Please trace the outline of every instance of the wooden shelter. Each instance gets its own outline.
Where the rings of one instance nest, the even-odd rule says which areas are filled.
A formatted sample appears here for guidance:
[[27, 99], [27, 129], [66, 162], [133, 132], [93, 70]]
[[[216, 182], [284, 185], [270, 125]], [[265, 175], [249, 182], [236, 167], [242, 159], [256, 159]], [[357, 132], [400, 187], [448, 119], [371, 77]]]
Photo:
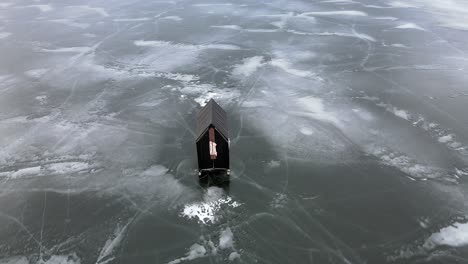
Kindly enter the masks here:
[[229, 150], [230, 144], [228, 131], [227, 116], [226, 112], [212, 99], [197, 113], [197, 136], [196, 143], [198, 160], [199, 174], [214, 172], [224, 172], [230, 175]]

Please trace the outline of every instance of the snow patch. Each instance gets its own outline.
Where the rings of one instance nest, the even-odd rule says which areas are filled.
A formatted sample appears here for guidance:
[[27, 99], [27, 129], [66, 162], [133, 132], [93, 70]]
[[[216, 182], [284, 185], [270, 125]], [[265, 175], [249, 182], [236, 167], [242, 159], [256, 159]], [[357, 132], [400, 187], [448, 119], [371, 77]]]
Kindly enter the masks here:
[[248, 58], [247, 58], [243, 60], [242, 64], [238, 64], [234, 66], [232, 73], [235, 76], [240, 76], [247, 77], [254, 73], [256, 71], [262, 66], [264, 65], [263, 60], [264, 62], [264, 58], [261, 56], [256, 56]]
[[402, 24], [394, 28], [399, 29], [413, 29], [417, 30], [426, 31], [425, 29], [413, 23], [404, 23], [406, 24]]
[[297, 61], [300, 62], [309, 60], [313, 59], [317, 57], [317, 55], [315, 52], [309, 51], [290, 51], [284, 52], [278, 51], [273, 53], [279, 57], [283, 57], [281, 58], [287, 57], [291, 58], [293, 61]]
[[305, 135], [309, 136], [313, 134], [314, 133], [313, 130], [312, 130], [309, 128], [303, 127], [299, 129], [300, 132]]
[[385, 148], [368, 148], [368, 152], [374, 155], [380, 159], [383, 164], [394, 167], [407, 174], [411, 176], [410, 179], [413, 180], [420, 179], [418, 180], [435, 179], [445, 179], [448, 181], [453, 181], [448, 172], [440, 168], [429, 166], [430, 165], [419, 164], [414, 160], [404, 154], [393, 152]]
[[352, 111], [357, 114], [357, 116], [363, 120], [368, 121], [372, 121], [374, 119], [371, 113], [368, 112], [361, 109], [355, 108], [353, 108]]
[[282, 193], [278, 193], [280, 194], [276, 194], [271, 203], [271, 207], [276, 209], [285, 207], [288, 201], [286, 194]]
[[87, 170], [91, 168], [88, 163], [80, 162], [59, 162], [55, 163], [52, 163], [39, 166], [30, 167], [19, 169], [15, 171], [6, 172], [2, 173], [3, 176], [7, 176], [10, 179], [15, 179], [23, 177], [36, 176], [42, 176], [50, 174], [59, 174], [74, 173]]
[[90, 47], [69, 47], [65, 48], [49, 49], [41, 49], [42, 52], [57, 53], [82, 53], [87, 52], [92, 50], [92, 48]]
[[243, 29], [247, 32], [258, 33], [274, 33], [279, 31], [276, 29], [261, 29], [249, 28], [247, 29]]
[[463, 170], [461, 170], [457, 168], [455, 170], [457, 175], [460, 176], [468, 176], [468, 172], [467, 172], [468, 170], [467, 169]]
[[190, 247], [189, 252], [188, 252], [186, 257], [184, 257], [168, 262], [168, 264], [177, 264], [182, 262], [186, 260], [192, 260], [204, 257], [207, 251], [206, 251], [205, 247], [197, 243], [195, 243]]
[[208, 44], [204, 45], [197, 45], [196, 47], [203, 49], [212, 49], [229, 50], [239, 50], [241, 49], [239, 46], [227, 44]]
[[9, 38], [7, 37], [11, 36], [11, 33], [9, 32], [0, 32], [0, 39]]
[[229, 255], [228, 259], [229, 261], [233, 261], [240, 258], [240, 254], [237, 252], [233, 252]]
[[[432, 252], [436, 251], [438, 246], [451, 247], [462, 247], [468, 245], [468, 223], [461, 223], [457, 222], [439, 230], [438, 232], [434, 233], [428, 238], [425, 241], [422, 245], [413, 245], [405, 246], [397, 251], [395, 256], [389, 256], [389, 260], [404, 259], [409, 259], [416, 256], [423, 256], [427, 257]], [[429, 226], [429, 221], [426, 217], [419, 220], [421, 227], [427, 229]]]
[[304, 15], [309, 15], [326, 16], [330, 15], [331, 16], [335, 15], [352, 16], [368, 16], [367, 13], [361, 11], [351, 10], [342, 10], [340, 11], [325, 11], [307, 12], [301, 14]]
[[400, 48], [409, 48], [409, 47], [403, 44], [395, 43], [396, 44], [392, 44], [389, 46]]
[[418, 222], [422, 228], [426, 228], [425, 229], [429, 227], [430, 221], [428, 218], [420, 218], [422, 219], [418, 219]]
[[438, 138], [438, 141], [441, 143], [447, 143], [451, 141], [453, 141], [454, 137], [454, 135], [452, 134], [448, 134], [450, 135], [445, 135]]
[[219, 246], [222, 250], [223, 249], [233, 248], [234, 246], [233, 234], [230, 228], [228, 226], [225, 230], [221, 231], [220, 237], [219, 240]]
[[431, 235], [429, 241], [437, 245], [444, 245], [454, 247], [458, 247], [468, 245], [468, 223], [456, 223], [452, 225], [444, 228], [443, 228], [438, 232]]
[[413, 5], [409, 3], [407, 2], [409, 1], [404, 2], [400, 1], [393, 1], [389, 3], [388, 4], [388, 5], [396, 8], [417, 8], [418, 6]]
[[134, 45], [144, 47], [161, 47], [171, 45], [169, 42], [161, 41], [150, 41], [140, 40], [136, 40], [135, 42], [134, 40]]
[[266, 101], [253, 99], [254, 100], [249, 100], [242, 102], [242, 107], [250, 108], [263, 107], [268, 107], [269, 105]]
[[174, 73], [158, 73], [156, 76], [165, 78], [170, 79], [175, 81], [179, 81], [183, 83], [188, 83], [196, 81], [199, 81], [199, 77], [195, 75], [188, 74]]
[[29, 77], [34, 78], [40, 78], [46, 73], [50, 70], [49, 69], [45, 69], [41, 68], [42, 69], [34, 69], [26, 71], [25, 74], [26, 75]]
[[35, 99], [40, 102], [38, 103], [41, 105], [43, 105], [47, 103], [47, 98], [49, 98], [45, 95], [39, 95], [41, 96], [36, 96]]
[[163, 41], [150, 41], [140, 40], [136, 40], [135, 42], [134, 40], [134, 45], [144, 47], [151, 47], [155, 48], [162, 47], [170, 45], [173, 45], [169, 42]]
[[42, 12], [48, 12], [53, 10], [54, 8], [50, 5], [46, 4], [48, 5], [43, 4], [45, 5], [30, 5], [25, 7], [37, 8]]
[[182, 88], [178, 88], [180, 93], [194, 97], [194, 101], [201, 106], [205, 106], [207, 102], [211, 99], [215, 99], [218, 101], [226, 102], [227, 103], [239, 97], [240, 95], [239, 91], [234, 89], [227, 88], [221, 89], [217, 88], [210, 84], [195, 84], [191, 83], [186, 85]]
[[231, 29], [232, 30], [242, 30], [243, 28], [237, 25], [219, 25], [215, 26], [210, 26], [213, 28]]
[[3, 39], [8, 37], [12, 34], [9, 32], [0, 32], [0, 39]]
[[289, 74], [294, 75], [300, 77], [312, 77], [315, 75], [311, 73], [312, 72], [301, 70], [300, 70], [293, 68], [291, 64], [287, 59], [279, 58], [274, 58], [276, 59], [272, 59], [269, 64], [273, 66], [277, 67]]
[[168, 264], [175, 264], [183, 262], [183, 261], [192, 260], [208, 256], [213, 256], [217, 254], [219, 250], [228, 250], [232, 251], [229, 255], [228, 260], [232, 261], [238, 258], [240, 258], [240, 254], [235, 250], [234, 245], [234, 237], [230, 227], [226, 227], [225, 229], [221, 230], [219, 238], [219, 243], [217, 247], [211, 240], [211, 236], [208, 236], [208, 240], [203, 236], [200, 237], [200, 241], [198, 243], [194, 243], [189, 249], [185, 257], [179, 258], [172, 261], [168, 262]]
[[439, 142], [446, 145], [450, 149], [458, 152], [463, 155], [467, 155], [466, 151], [468, 148], [461, 143], [456, 140], [456, 135], [447, 130], [442, 128], [439, 124], [426, 120], [426, 118], [419, 114], [410, 114], [408, 111], [400, 109], [390, 104], [382, 102], [379, 98], [373, 97], [364, 96], [359, 98], [361, 99], [368, 100], [376, 103], [376, 106], [383, 108], [388, 112], [391, 113], [397, 117], [401, 118], [410, 122], [413, 126], [418, 127], [427, 132], [435, 139]]
[[280, 165], [280, 161], [272, 160], [266, 164], [269, 166], [267, 167], [272, 168], [278, 168]]
[[202, 7], [207, 7], [224, 6], [231, 6], [234, 4], [230, 3], [201, 3], [199, 4], [194, 4], [191, 6]]
[[43, 264], [80, 264], [81, 262], [80, 258], [78, 257], [76, 253], [72, 253], [74, 254], [66, 255], [53, 255], [49, 258], [46, 260], [44, 260], [45, 257], [38, 263]]
[[26, 176], [35, 175], [39, 174], [41, 170], [41, 167], [39, 166], [34, 166], [36, 167], [32, 167], [20, 169], [16, 171], [9, 176], [10, 179], [14, 179]]
[[13, 3], [0, 3], [0, 8], [5, 8], [13, 5]]
[[381, 102], [378, 102], [376, 105], [383, 108], [388, 112], [393, 114], [395, 116], [405, 120], [410, 121], [411, 117], [410, 113], [408, 111], [401, 109], [389, 104]]
[[335, 115], [330, 112], [327, 112], [323, 103], [322, 99], [310, 96], [306, 97], [304, 97], [297, 100], [297, 105], [301, 107], [305, 112], [304, 114], [318, 120], [320, 120], [333, 123], [337, 125], [341, 124], [340, 123], [339, 121], [335, 116]]
[[[279, 16], [281, 20], [272, 22], [270, 24], [280, 29], [284, 29], [286, 27], [288, 20], [289, 19], [295, 16], [294, 15], [292, 12], [289, 12], [289, 13]], [[311, 17], [311, 18], [315, 23], [315, 18]], [[303, 16], [301, 17], [305, 17], [307, 16]]]
[[184, 19], [178, 16], [166, 16], [164, 17], [160, 18], [162, 19], [176, 21], [181, 21]]
[[194, 193], [184, 185], [170, 173], [166, 167], [159, 165], [155, 165], [143, 171], [139, 170], [129, 170], [128, 172], [124, 169], [124, 177], [122, 177], [116, 182], [115, 182], [105, 190], [113, 195], [121, 195], [125, 197], [133, 199], [134, 198], [148, 202], [153, 201], [158, 201], [158, 203], [164, 203], [169, 207], [177, 206], [194, 197]]
[[356, 3], [355, 1], [351, 0], [326, 0], [324, 1], [320, 1], [320, 3], [331, 3], [346, 4], [352, 4]]
[[398, 18], [389, 16], [384, 16], [382, 17], [375, 17], [372, 19], [381, 20], [389, 20], [393, 21], [398, 20]]
[[181, 215], [190, 219], [195, 219], [199, 222], [203, 224], [216, 223], [220, 216], [217, 215], [221, 208], [226, 206], [231, 208], [235, 208], [241, 205], [241, 204], [233, 200], [232, 197], [225, 195], [223, 188], [215, 187], [208, 188], [203, 197], [203, 201], [189, 204], [185, 205]]
[[[181, 94], [178, 96], [184, 100], [188, 98], [193, 99], [197, 103], [202, 106], [203, 106], [212, 98], [224, 104], [227, 104], [236, 99], [240, 96], [240, 92], [236, 89], [230, 88], [219, 88], [214, 86], [210, 84], [204, 84], [199, 82], [199, 77], [194, 75], [187, 74], [171, 73], [156, 73], [155, 76], [169, 79], [181, 82], [179, 86], [175, 86], [169, 85], [162, 88], [165, 89], [170, 89], [170, 91], [177, 92]], [[149, 106], [149, 104], [144, 103], [144, 105], [139, 106]]]
[[394, 106], [391, 110], [394, 115], [403, 119], [408, 120], [409, 120], [410, 115], [409, 114], [407, 111], [395, 108]]
[[59, 174], [74, 173], [81, 171], [87, 170], [91, 167], [88, 163], [80, 162], [63, 162], [59, 163], [55, 163], [49, 164], [44, 166], [44, 168], [52, 172], [53, 173]]

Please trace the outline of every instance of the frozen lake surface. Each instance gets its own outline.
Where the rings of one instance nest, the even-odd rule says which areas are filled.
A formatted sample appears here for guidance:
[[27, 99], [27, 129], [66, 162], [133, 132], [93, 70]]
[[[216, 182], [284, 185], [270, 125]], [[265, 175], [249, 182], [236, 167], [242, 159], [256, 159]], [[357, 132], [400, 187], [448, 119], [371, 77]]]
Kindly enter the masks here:
[[[379, 263], [468, 263], [468, 4], [462, 0], [274, 0], [270, 1], [226, 0], [162, 1], [2, 0], [0, 4], [0, 263], [96, 264], [113, 263]], [[212, 97], [228, 112], [231, 141], [231, 183], [227, 186], [201, 187], [196, 174], [195, 113]]]

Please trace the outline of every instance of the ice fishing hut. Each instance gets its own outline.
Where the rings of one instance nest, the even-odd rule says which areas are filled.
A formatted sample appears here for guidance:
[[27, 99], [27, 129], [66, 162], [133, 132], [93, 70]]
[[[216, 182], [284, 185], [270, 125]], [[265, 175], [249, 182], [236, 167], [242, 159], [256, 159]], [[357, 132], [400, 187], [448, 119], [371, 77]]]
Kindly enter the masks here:
[[227, 115], [225, 111], [212, 99], [197, 113], [197, 137], [196, 142], [199, 171], [199, 175], [223, 172], [230, 176], [229, 149], [230, 145], [228, 132]]

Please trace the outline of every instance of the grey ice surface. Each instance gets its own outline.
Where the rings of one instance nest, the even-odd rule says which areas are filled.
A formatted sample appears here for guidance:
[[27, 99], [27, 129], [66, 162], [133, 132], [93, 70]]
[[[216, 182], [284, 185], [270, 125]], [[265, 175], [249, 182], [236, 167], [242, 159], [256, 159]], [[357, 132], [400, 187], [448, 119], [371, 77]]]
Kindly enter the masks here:
[[[468, 263], [468, 2], [461, 0], [275, 0], [268, 1], [228, 0], [165, 1], [135, 0], [60, 0], [1, 0], [0, 5], [0, 263], [86, 264], [91, 263], [370, 263]], [[196, 111], [212, 97], [228, 112], [231, 138], [231, 185], [205, 188], [197, 180], [194, 135]]]

